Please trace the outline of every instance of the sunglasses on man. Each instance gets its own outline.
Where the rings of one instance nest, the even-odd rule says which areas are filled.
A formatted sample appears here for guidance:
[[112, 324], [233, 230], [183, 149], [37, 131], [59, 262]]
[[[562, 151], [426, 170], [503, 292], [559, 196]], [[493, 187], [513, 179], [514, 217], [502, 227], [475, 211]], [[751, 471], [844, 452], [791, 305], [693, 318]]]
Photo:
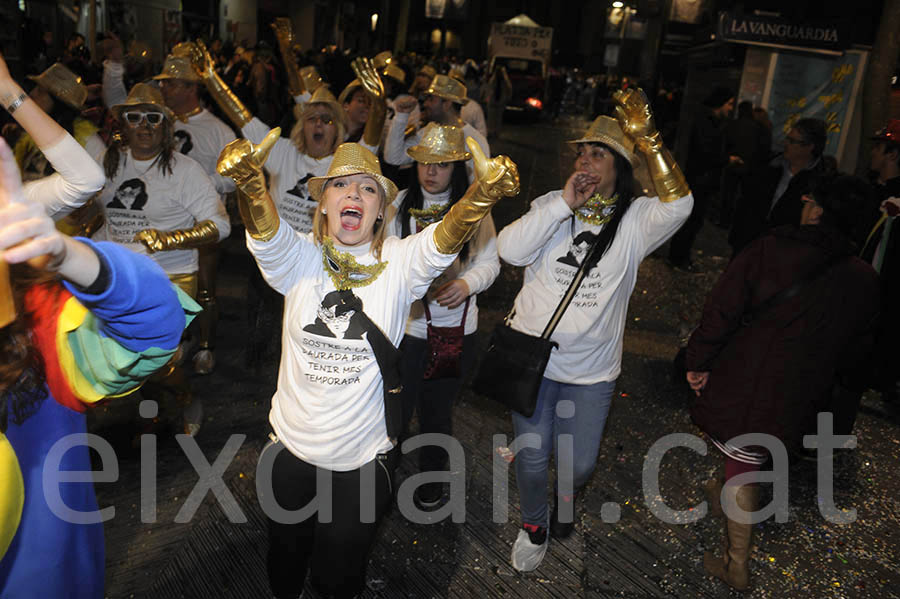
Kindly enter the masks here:
[[156, 111], [125, 111], [122, 115], [126, 123], [133, 127], [139, 127], [145, 120], [151, 127], [155, 127], [161, 124], [164, 118], [163, 113]]

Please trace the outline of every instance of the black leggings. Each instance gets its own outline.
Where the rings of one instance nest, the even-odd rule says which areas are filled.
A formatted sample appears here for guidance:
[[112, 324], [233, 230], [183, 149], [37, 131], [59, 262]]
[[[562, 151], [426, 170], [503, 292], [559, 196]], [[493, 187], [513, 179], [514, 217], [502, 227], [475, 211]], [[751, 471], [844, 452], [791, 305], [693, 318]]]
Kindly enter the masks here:
[[[390, 505], [392, 465], [389, 455], [385, 454], [353, 471], [339, 472], [320, 469], [297, 458], [280, 443], [268, 444], [264, 451], [279, 451], [272, 469], [272, 489], [274, 499], [282, 509], [292, 511], [301, 509], [317, 498], [317, 476], [330, 474], [332, 482], [331, 522], [318, 522], [323, 508], [298, 524], [285, 524], [272, 519], [274, 514], [266, 513], [269, 524], [269, 544], [267, 567], [270, 584], [274, 596], [279, 599], [296, 599], [302, 592], [307, 571], [313, 588], [324, 596], [337, 598], [352, 597], [364, 589], [368, 553], [373, 543], [378, 524]], [[361, 481], [366, 492], [360, 492]], [[365, 515], [361, 516], [361, 504]]]

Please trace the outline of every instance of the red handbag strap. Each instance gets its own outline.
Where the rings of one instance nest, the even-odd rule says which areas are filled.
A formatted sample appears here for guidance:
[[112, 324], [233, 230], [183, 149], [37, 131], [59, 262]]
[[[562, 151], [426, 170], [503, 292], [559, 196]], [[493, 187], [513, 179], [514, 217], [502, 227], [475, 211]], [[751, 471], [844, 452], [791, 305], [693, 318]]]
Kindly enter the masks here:
[[[422, 302], [426, 318], [426, 321], [429, 326], [431, 325], [431, 314], [428, 306], [429, 302], [427, 298], [423, 298]], [[464, 325], [466, 321], [467, 313], [470, 302], [471, 296], [467, 296], [460, 326]]]

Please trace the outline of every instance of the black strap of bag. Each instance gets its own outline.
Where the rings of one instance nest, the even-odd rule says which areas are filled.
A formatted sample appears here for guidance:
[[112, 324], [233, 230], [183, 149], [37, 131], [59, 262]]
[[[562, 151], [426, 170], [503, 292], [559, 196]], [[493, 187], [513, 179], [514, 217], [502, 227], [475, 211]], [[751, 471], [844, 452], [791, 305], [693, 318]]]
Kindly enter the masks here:
[[849, 257], [845, 255], [835, 255], [828, 259], [818, 266], [814, 268], [803, 277], [795, 282], [787, 288], [777, 292], [765, 300], [747, 310], [741, 318], [741, 326], [748, 326], [773, 308], [799, 295], [804, 288], [824, 274], [834, 266]]
[[620, 219], [616, 219], [601, 231], [591, 246], [586, 256], [578, 268], [572, 281], [541, 335], [542, 339], [549, 339], [555, 329], [559, 323], [565, 311], [577, 292], [582, 281], [599, 262], [611, 244], [611, 239], [616, 233]]
[[559, 345], [549, 339], [584, 278], [599, 262], [611, 242], [621, 218], [617, 218], [601, 231], [593, 243], [540, 337], [535, 336], [512, 329], [508, 324], [514, 310], [508, 316], [505, 323], [498, 325], [494, 330], [472, 385], [474, 390], [521, 414], [527, 418], [532, 416], [536, 407], [537, 397], [548, 361], [553, 348]]

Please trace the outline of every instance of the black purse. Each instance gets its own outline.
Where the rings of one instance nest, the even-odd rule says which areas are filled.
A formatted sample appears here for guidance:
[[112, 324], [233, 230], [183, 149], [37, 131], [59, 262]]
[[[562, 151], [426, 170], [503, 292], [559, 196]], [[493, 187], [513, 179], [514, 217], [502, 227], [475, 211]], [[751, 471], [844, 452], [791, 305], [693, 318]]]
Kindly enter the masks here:
[[540, 337], [514, 330], [508, 324], [515, 311], [510, 312], [503, 323], [495, 328], [472, 385], [473, 390], [496, 401], [526, 417], [531, 417], [535, 411], [538, 393], [551, 352], [559, 344], [549, 339], [584, 278], [599, 261], [614, 236], [619, 222], [615, 221], [600, 233], [592, 245], [546, 327]]

